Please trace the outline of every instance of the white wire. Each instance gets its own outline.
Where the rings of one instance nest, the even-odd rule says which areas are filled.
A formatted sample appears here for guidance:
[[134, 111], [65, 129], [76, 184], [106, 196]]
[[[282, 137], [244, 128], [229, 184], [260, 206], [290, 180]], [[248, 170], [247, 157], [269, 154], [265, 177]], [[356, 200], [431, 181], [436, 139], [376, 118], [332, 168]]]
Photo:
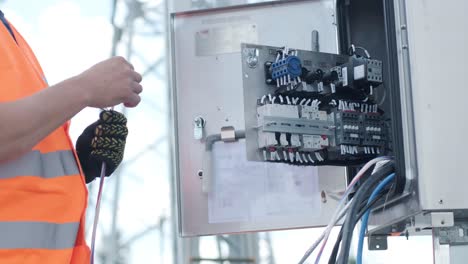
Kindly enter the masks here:
[[300, 162], [301, 163], [303, 163], [302, 159], [299, 152], [296, 152], [296, 160]]
[[340, 220], [341, 212], [347, 212], [342, 208], [346, 208], [351, 202], [346, 203], [346, 200], [349, 195], [351, 191], [355, 185], [369, 168], [375, 164], [382, 161], [390, 160], [390, 157], [379, 157], [372, 160], [365, 164], [363, 168], [359, 171], [351, 182], [346, 189], [346, 190], [342, 197], [340, 202], [337, 207], [334, 214], [331, 219], [331, 220], [327, 226], [327, 228], [322, 235], [306, 252], [303, 257], [298, 264], [303, 264], [307, 259], [313, 252], [320, 242], [321, 240], [325, 239], [326, 242], [331, 232], [332, 227]]
[[91, 264], [95, 263], [94, 262], [95, 247], [96, 237], [97, 230], [100, 212], [100, 206], [102, 198], [102, 193], [105, 180], [106, 168], [106, 164], [103, 162], [101, 167], [100, 182], [97, 200], [96, 205], [94, 220], [93, 227], [91, 245]]
[[[341, 204], [341, 208], [344, 204], [344, 203], [354, 186], [358, 181], [364, 174], [372, 165], [384, 160], [388, 160], [390, 158], [386, 157], [380, 157], [382, 158], [377, 158], [372, 160], [365, 165], [358, 173], [348, 187], [340, 202], [339, 207]], [[325, 235], [323, 244], [320, 250], [316, 259], [315, 263], [318, 263], [320, 259], [322, 253], [325, 247], [331, 232], [331, 227]], [[332, 222], [335, 221], [332, 217]], [[336, 218], [336, 214], [335, 212], [335, 216]]]
[[322, 233], [319, 237], [314, 243], [307, 251], [304, 256], [298, 264], [303, 264], [307, 259], [310, 256], [320, 243], [325, 237], [328, 232], [328, 230], [333, 228], [346, 214], [351, 204], [352, 200], [351, 199], [339, 213], [338, 218], [334, 221], [329, 223], [325, 230]]
[[[100, 177], [100, 182], [97, 199], [96, 204], [94, 221], [93, 226], [91, 245], [91, 259], [89, 263], [94, 264], [95, 246], [96, 240], [96, 236], [99, 218], [100, 212], [100, 206], [102, 198], [102, 194], [105, 180], [106, 172], [106, 163], [102, 161]], [[114, 110], [114, 106], [113, 108], [112, 106], [110, 110]], [[102, 109], [103, 111], [106, 109]]]

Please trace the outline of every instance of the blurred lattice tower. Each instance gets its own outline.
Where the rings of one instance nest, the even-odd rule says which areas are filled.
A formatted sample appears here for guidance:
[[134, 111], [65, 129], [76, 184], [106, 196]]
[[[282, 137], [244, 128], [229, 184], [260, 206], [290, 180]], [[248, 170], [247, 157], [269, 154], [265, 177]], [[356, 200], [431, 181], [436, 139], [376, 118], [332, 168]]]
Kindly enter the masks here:
[[[99, 261], [99, 263], [108, 263], [111, 261], [110, 263], [115, 264], [129, 264], [129, 250], [128, 246], [121, 246], [118, 252], [117, 253], [118, 255], [112, 257], [112, 260], [110, 259], [110, 255], [112, 250], [111, 245], [103, 244], [103, 245], [102, 249], [98, 252], [97, 258]], [[119, 230], [116, 234], [116, 238], [115, 242], [119, 245], [123, 245], [122, 237], [120, 232]], [[103, 239], [104, 242], [109, 241], [110, 241], [110, 237], [106, 235]]]
[[[160, 129], [164, 133], [153, 138], [145, 137], [146, 141], [141, 143], [134, 139], [138, 137], [138, 129], [144, 126], [138, 123], [143, 115], [154, 117], [158, 116], [169, 116], [168, 110], [161, 106], [161, 102], [152, 100], [165, 96], [151, 94], [156, 90], [151, 88], [158, 87], [160, 93], [166, 94], [167, 84], [166, 53], [164, 49], [150, 49], [146, 46], [142, 47], [141, 45], [165, 46], [166, 36], [166, 0], [112, 0], [111, 21], [114, 33], [112, 43], [111, 56], [123, 56], [134, 65], [143, 76], [146, 82], [142, 85], [152, 86], [145, 88], [145, 95], [137, 111], [129, 111], [125, 108], [115, 108], [126, 115], [129, 120], [129, 135], [126, 145], [137, 153], [131, 153], [127, 151], [121, 166], [107, 182], [105, 186], [102, 208], [104, 216], [110, 208], [110, 219], [101, 217], [99, 229], [102, 236], [96, 239], [102, 243], [97, 243], [97, 248], [99, 264], [123, 264], [132, 263], [130, 259], [132, 247], [137, 241], [149, 234], [158, 234], [160, 219], [168, 216], [158, 216], [136, 219], [139, 223], [138, 230], [129, 231], [128, 226], [123, 227], [120, 218], [132, 208], [124, 208], [121, 202], [130, 199], [135, 199], [135, 190], [132, 194], [127, 188], [120, 188], [131, 182], [139, 184], [144, 188], [144, 177], [152, 176], [136, 170], [130, 166], [142, 164], [141, 158], [148, 154], [156, 160], [168, 161], [170, 158], [166, 152], [159, 149], [168, 145], [168, 140], [164, 125]], [[96, 196], [95, 192], [91, 197], [88, 215], [94, 215], [94, 200]], [[168, 101], [167, 97], [158, 100]], [[167, 175], [158, 175], [163, 178]], [[92, 190], [96, 191], [96, 185]], [[162, 235], [158, 235], [162, 241]], [[162, 257], [159, 263], [163, 263]]]

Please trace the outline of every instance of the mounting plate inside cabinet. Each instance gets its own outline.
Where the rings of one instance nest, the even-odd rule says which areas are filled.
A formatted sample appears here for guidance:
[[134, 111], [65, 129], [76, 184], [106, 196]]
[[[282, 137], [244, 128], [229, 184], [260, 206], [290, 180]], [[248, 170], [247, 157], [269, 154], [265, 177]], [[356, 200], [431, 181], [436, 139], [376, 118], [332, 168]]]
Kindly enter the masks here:
[[384, 154], [388, 148], [388, 128], [382, 112], [373, 99], [373, 90], [379, 87], [382, 82], [382, 61], [351, 55], [341, 55], [251, 44], [242, 44], [242, 60], [247, 154], [248, 159], [254, 161], [263, 161], [315, 166], [320, 165], [334, 165], [345, 166], [362, 163], [370, 159]]

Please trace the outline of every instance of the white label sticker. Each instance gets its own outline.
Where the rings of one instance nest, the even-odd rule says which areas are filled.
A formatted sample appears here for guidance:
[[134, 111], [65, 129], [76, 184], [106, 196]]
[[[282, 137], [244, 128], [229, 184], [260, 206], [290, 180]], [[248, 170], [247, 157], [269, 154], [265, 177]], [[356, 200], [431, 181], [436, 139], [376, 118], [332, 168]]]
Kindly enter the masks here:
[[322, 92], [323, 90], [323, 82], [319, 82], [318, 85], [318, 92]]
[[343, 67], [342, 70], [343, 86], [344, 87], [348, 86], [348, 76], [347, 67]]
[[237, 25], [232, 25], [221, 27], [216, 27], [208, 28], [195, 32], [195, 41], [196, 45], [195, 50], [197, 56], [212, 56], [222, 54], [233, 53], [240, 52], [241, 43], [258, 43], [258, 35], [257, 26], [254, 24], [239, 24]]
[[358, 66], [354, 67], [354, 80], [358, 80], [366, 78], [365, 77], [365, 66], [363, 65]]

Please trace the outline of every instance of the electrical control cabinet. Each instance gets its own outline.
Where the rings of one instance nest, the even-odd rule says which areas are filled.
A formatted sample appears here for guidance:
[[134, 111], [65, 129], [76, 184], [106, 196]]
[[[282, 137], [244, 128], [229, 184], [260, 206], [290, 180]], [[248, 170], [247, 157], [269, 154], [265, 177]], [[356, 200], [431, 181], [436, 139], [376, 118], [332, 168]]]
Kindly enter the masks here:
[[[329, 194], [342, 190], [361, 166], [372, 158], [385, 155], [395, 157], [397, 179], [396, 191], [371, 215], [372, 234], [387, 235], [396, 231], [412, 231], [432, 227], [431, 216], [433, 212], [449, 212], [456, 218], [468, 216], [468, 199], [462, 199], [468, 180], [463, 176], [464, 164], [468, 164], [464, 135], [467, 123], [463, 121], [466, 90], [453, 76], [464, 77], [468, 73], [463, 64], [468, 58], [465, 47], [468, 43], [467, 34], [455, 34], [464, 30], [464, 10], [468, 10], [467, 1], [458, 0], [448, 5], [445, 1], [401, 0], [354, 0], [240, 1], [206, 1], [198, 6], [192, 1], [181, 1], [173, 5], [171, 17], [172, 93], [174, 108], [175, 171], [177, 175], [179, 231], [184, 236], [323, 226], [328, 223], [337, 203]], [[444, 19], [439, 18], [439, 10], [445, 14]]]

